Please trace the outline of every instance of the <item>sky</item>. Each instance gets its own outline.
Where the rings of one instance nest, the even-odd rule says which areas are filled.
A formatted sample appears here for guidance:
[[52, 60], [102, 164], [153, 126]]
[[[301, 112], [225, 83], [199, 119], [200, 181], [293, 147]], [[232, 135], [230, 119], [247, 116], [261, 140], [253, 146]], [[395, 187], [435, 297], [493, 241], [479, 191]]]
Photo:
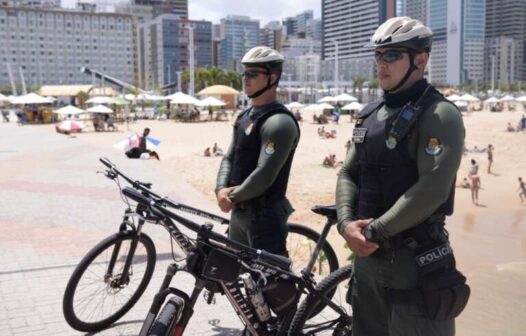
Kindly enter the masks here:
[[[261, 1], [229, 0], [189, 0], [189, 15], [191, 20], [199, 20], [204, 19], [219, 24], [219, 20], [229, 14], [236, 15], [245, 15], [249, 16], [253, 19], [259, 19], [262, 27], [270, 21], [276, 20], [281, 21], [284, 17], [294, 16], [306, 10], [311, 9], [314, 11], [314, 18], [321, 18], [321, 0], [265, 0]], [[64, 7], [74, 7], [76, 0], [61, 0]], [[125, 0], [101, 0], [109, 4], [114, 3], [122, 2]], [[87, 2], [94, 2], [89, 0], [83, 0]]]

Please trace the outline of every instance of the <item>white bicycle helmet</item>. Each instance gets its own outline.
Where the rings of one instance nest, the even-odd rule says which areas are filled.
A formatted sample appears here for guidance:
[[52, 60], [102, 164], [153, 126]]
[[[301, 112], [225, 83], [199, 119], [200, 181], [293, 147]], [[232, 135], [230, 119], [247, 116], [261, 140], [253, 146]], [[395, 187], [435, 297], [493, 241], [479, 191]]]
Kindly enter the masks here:
[[241, 63], [244, 65], [260, 64], [269, 63], [283, 63], [284, 57], [277, 51], [268, 47], [264, 46], [258, 46], [251, 49], [246, 53], [242, 59]]
[[368, 46], [376, 48], [378, 47], [395, 46], [403, 47], [417, 51], [424, 51], [429, 52], [431, 49], [433, 32], [419, 21], [408, 17], [394, 17], [389, 19], [380, 25], [372, 37]]
[[[263, 68], [267, 71], [268, 77], [267, 85], [262, 89], [249, 96], [249, 98], [256, 98], [274, 86], [277, 86], [281, 76], [283, 61], [284, 63], [284, 57], [277, 51], [265, 46], [258, 46], [249, 50], [244, 56], [240, 62], [245, 66], [258, 67]], [[272, 83], [270, 74], [274, 74], [273, 73], [277, 75], [277, 80]]]

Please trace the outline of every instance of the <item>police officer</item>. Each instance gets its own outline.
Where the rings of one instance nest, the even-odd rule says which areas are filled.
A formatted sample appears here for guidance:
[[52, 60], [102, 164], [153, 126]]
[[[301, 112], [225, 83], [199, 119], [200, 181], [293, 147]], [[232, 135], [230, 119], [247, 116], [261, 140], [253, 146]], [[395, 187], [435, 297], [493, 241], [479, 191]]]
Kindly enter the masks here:
[[294, 210], [285, 196], [293, 157], [300, 135], [300, 130], [295, 118], [287, 108], [276, 101], [276, 91], [280, 79], [284, 57], [275, 50], [267, 47], [259, 46], [248, 51], [242, 60], [245, 92], [252, 101], [252, 106], [241, 113], [236, 120], [234, 126], [233, 139], [219, 169], [216, 187], [217, 202], [223, 213], [232, 210], [229, 232], [229, 238], [247, 245], [274, 253], [286, 255], [287, 219]]
[[444, 270], [454, 268], [444, 224], [445, 217], [453, 213], [454, 182], [461, 159], [465, 131], [460, 112], [423, 78], [432, 44], [432, 31], [420, 22], [407, 17], [394, 17], [381, 24], [370, 40], [375, 50], [377, 76], [384, 93], [382, 100], [367, 105], [358, 115], [352, 138], [353, 144], [337, 179], [336, 197], [339, 231], [355, 254], [353, 282], [348, 296], [353, 308], [353, 336], [369, 336], [454, 335], [454, 319], [445, 314], [443, 318], [435, 319], [432, 315], [434, 308], [440, 308], [432, 301], [426, 303], [418, 287], [422, 282], [423, 274], [415, 258], [420, 251], [437, 246], [442, 253], [429, 254], [438, 258], [449, 256], [446, 265], [435, 270], [434, 278], [439, 278]]

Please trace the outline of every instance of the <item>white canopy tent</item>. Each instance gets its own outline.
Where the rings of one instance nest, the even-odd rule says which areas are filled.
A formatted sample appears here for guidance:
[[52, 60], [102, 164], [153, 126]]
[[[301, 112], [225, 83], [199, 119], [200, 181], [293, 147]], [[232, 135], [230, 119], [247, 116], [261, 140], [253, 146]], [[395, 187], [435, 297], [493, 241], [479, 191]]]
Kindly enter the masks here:
[[452, 95], [445, 97], [449, 100], [453, 102], [457, 101], [462, 100], [460, 96], [455, 94], [452, 94]]
[[480, 99], [469, 94], [465, 94], [461, 96], [459, 100], [464, 101], [469, 103], [470, 102], [476, 102], [480, 101]]
[[197, 99], [187, 94], [185, 94], [181, 92], [177, 92], [173, 94], [165, 97], [164, 98], [171, 101], [169, 102], [172, 104], [180, 104], [195, 105], [199, 105], [200, 101]]
[[519, 97], [515, 100], [518, 102], [522, 103], [526, 103], [526, 95], [524, 96]]
[[341, 102], [357, 102], [358, 100], [357, 98], [348, 94], [344, 93], [334, 97], [335, 100]]
[[9, 102], [10, 100], [9, 98], [0, 93], [0, 102]]
[[97, 105], [92, 107], [91, 107], [86, 110], [87, 112], [96, 113], [110, 114], [114, 112], [113, 110], [103, 105]]
[[57, 114], [62, 115], [76, 115], [84, 113], [86, 113], [86, 111], [84, 110], [71, 105], [68, 105], [68, 106], [60, 108], [60, 109], [53, 111]]
[[499, 101], [504, 102], [515, 102], [516, 100], [513, 96], [509, 95], [507, 95], [499, 99]]
[[208, 97], [200, 101], [196, 105], [204, 107], [209, 106], [217, 107], [221, 106], [225, 106], [227, 104], [222, 101], [214, 97]]
[[488, 104], [494, 104], [498, 102], [499, 100], [495, 97], [491, 97], [487, 99], [484, 102]]
[[325, 96], [327, 97], [324, 97], [319, 100], [318, 99], [318, 103], [334, 103], [338, 101], [334, 98], [336, 97], [329, 96]]
[[11, 98], [10, 101], [11, 103], [16, 105], [21, 104], [19, 105], [32, 104], [49, 104], [53, 102], [50, 99], [46, 98], [34, 93], [29, 93], [29, 94]]
[[458, 100], [453, 103], [458, 107], [467, 107], [468, 105], [468, 103], [466, 101]]
[[343, 110], [361, 110], [363, 107], [363, 105], [357, 102], [353, 102], [351, 103], [346, 105], [341, 108]]
[[292, 102], [290, 103], [285, 105], [286, 107], [290, 109], [295, 108], [300, 108], [304, 107], [304, 104], [302, 104], [298, 102]]

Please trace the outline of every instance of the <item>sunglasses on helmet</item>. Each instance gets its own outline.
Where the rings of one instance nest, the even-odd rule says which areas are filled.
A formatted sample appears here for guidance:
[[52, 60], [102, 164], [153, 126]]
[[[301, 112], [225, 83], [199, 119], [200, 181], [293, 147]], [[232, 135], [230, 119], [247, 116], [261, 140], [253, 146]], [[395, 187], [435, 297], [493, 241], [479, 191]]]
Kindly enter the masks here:
[[268, 72], [264, 71], [252, 70], [246, 70], [240, 74], [242, 76], [248, 78], [256, 78], [259, 74], [263, 74], [268, 75]]
[[407, 51], [399, 50], [390, 50], [383, 52], [375, 51], [375, 59], [378, 64], [381, 60], [382, 61], [389, 64], [393, 63], [403, 58], [403, 53], [408, 53]]

